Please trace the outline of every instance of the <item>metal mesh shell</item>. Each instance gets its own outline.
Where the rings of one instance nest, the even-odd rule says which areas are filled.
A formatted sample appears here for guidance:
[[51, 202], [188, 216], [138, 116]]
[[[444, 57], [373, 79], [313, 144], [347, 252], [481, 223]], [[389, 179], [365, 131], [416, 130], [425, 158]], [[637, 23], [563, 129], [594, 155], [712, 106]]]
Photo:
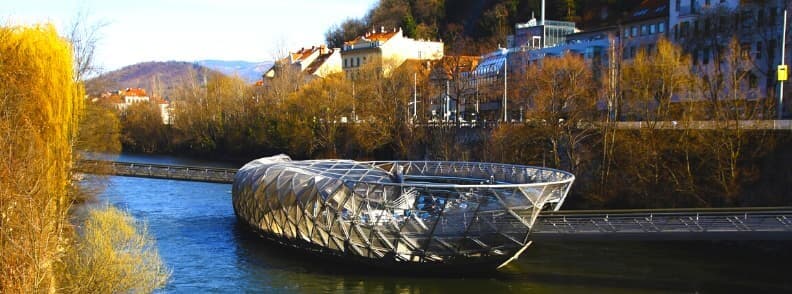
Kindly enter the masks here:
[[285, 154], [252, 161], [237, 172], [233, 186], [233, 205], [238, 218], [254, 228], [275, 238], [281, 243], [317, 252], [366, 260], [402, 263], [468, 263], [472, 260], [499, 263], [507, 262], [529, 245], [529, 233], [541, 209], [559, 210], [574, 179], [572, 174], [558, 170], [507, 164], [436, 161], [408, 161], [362, 162], [343, 160], [292, 161]]

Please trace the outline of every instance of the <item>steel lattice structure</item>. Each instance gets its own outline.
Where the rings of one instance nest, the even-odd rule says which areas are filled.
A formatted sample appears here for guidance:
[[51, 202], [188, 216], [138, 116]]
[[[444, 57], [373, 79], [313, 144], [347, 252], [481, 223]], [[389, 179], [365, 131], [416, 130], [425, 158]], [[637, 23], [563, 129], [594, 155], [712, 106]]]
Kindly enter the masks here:
[[269, 238], [282, 244], [318, 253], [369, 262], [379, 265], [457, 265], [484, 264], [502, 266], [517, 257], [530, 243], [528, 236], [540, 211], [544, 209], [559, 210], [574, 179], [573, 174], [552, 169], [506, 164], [438, 161], [408, 161], [362, 162], [343, 160], [292, 161], [288, 156], [280, 155], [250, 162], [237, 172], [233, 186], [233, 205], [237, 217]]

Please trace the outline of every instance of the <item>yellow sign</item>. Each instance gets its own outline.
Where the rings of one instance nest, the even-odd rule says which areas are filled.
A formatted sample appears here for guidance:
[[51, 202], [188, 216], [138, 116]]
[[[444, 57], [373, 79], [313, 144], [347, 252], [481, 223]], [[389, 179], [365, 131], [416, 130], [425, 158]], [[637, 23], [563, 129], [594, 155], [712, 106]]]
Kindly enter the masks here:
[[778, 65], [778, 69], [777, 73], [778, 81], [787, 81], [788, 79], [788, 66], [786, 65]]

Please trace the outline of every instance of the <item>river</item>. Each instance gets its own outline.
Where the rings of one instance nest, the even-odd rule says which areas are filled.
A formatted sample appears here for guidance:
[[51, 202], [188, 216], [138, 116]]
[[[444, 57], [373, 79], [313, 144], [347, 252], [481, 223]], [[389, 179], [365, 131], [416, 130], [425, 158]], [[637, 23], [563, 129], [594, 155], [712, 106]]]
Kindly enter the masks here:
[[[498, 272], [486, 276], [446, 277], [432, 277], [370, 273], [347, 266], [341, 267], [316, 261], [269, 244], [237, 223], [231, 204], [231, 185], [122, 177], [107, 177], [106, 186], [98, 200], [123, 208], [145, 222], [156, 239], [160, 255], [172, 271], [172, 278], [162, 292], [171, 293], [239, 292], [290, 293], [503, 293], [651, 293], [792, 292], [790, 242], [535, 242], [519, 259]], [[233, 166], [225, 163], [190, 160], [166, 156], [123, 155], [117, 160], [167, 164]]]

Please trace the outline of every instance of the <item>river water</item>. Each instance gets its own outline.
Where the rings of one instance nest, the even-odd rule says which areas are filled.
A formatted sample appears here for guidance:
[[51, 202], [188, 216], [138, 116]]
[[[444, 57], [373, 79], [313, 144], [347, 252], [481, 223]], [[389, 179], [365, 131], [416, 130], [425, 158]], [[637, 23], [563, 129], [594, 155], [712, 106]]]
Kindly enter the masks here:
[[[456, 293], [653, 293], [792, 292], [791, 242], [535, 242], [519, 259], [500, 271], [489, 275], [458, 277], [431, 277], [374, 273], [316, 261], [269, 244], [237, 223], [231, 204], [231, 185], [123, 177], [108, 177], [99, 201], [121, 207], [147, 223], [150, 232], [156, 238], [160, 255], [172, 271], [171, 282], [161, 291], [171, 293], [239, 292], [268, 293]], [[167, 164], [232, 166], [224, 163], [197, 161], [165, 156], [122, 155], [118, 160]]]

